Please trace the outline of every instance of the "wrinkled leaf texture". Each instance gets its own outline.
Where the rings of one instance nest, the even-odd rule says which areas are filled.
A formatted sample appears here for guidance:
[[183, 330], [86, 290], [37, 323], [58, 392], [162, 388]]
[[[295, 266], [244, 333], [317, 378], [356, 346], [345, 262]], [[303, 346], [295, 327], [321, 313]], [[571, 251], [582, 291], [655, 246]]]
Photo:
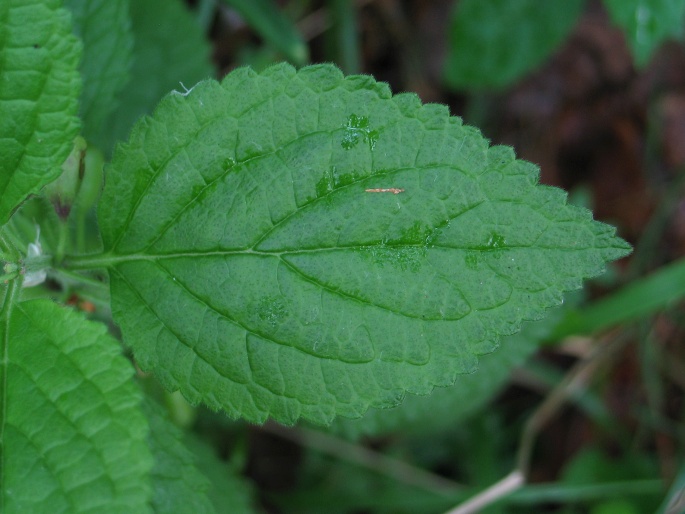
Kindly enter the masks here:
[[61, 174], [61, 165], [68, 155], [80, 125], [77, 113], [81, 82], [77, 67], [82, 48], [76, 37], [72, 35], [69, 12], [61, 8], [60, 0], [3, 0], [0, 4], [0, 225], [6, 223], [12, 213], [29, 194], [34, 193]]
[[[105, 254], [90, 259], [90, 265], [108, 265], [114, 317], [143, 369], [153, 371], [168, 389], [180, 389], [186, 398], [258, 423], [270, 416], [286, 424], [301, 418], [327, 424], [337, 415], [356, 418], [369, 408], [398, 404], [406, 391], [423, 395], [477, 368], [477, 356], [495, 350], [500, 336], [518, 331], [522, 320], [542, 318], [546, 309], [562, 302], [562, 291], [580, 288], [582, 279], [603, 272], [604, 262], [627, 254], [629, 247], [606, 225], [593, 221], [588, 210], [566, 205], [563, 191], [538, 185], [538, 167], [516, 159], [510, 147], [491, 147], [475, 128], [466, 127], [442, 105], [422, 104], [414, 94], [391, 95], [388, 86], [367, 76], [345, 76], [331, 64], [300, 69], [281, 64], [258, 74], [247, 68], [236, 70], [221, 82], [203, 81], [187, 94], [172, 93], [163, 100], [152, 117], [137, 123], [128, 143], [119, 146], [109, 170], [99, 211]], [[367, 192], [393, 188], [403, 192]]]
[[148, 426], [140, 407], [141, 394], [132, 379], [133, 367], [121, 354], [121, 344], [106, 333], [105, 325], [88, 321], [79, 313], [58, 306], [47, 300], [32, 300], [7, 306], [0, 327], [2, 362], [0, 369], [0, 440], [2, 444], [0, 456], [0, 512], [7, 514], [59, 514], [148, 512], [151, 490], [148, 477], [153, 462], [147, 446]]

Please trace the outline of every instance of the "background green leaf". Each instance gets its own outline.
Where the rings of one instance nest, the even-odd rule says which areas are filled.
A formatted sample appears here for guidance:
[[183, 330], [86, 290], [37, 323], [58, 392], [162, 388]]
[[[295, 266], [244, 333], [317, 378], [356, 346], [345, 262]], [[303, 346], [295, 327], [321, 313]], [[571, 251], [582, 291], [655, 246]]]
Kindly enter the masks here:
[[641, 67], [646, 65], [654, 52], [667, 38], [682, 38], [685, 24], [685, 3], [681, 0], [604, 0], [605, 5], [613, 21], [623, 29], [637, 65]]
[[183, 443], [183, 433], [170, 421], [162, 408], [153, 400], [148, 399], [143, 405], [150, 425], [149, 445], [153, 455], [155, 463], [151, 473], [152, 483], [154, 492], [152, 502], [153, 509], [156, 514], [207, 514], [216, 512], [207, 495], [210, 488], [210, 481], [196, 468], [194, 456]]
[[[135, 0], [130, 6], [134, 44], [133, 52], [134, 58], [129, 81], [120, 95], [121, 103], [108, 123], [101, 138], [112, 146], [116, 141], [126, 138], [133, 124], [141, 115], [149, 113], [164, 95], [173, 90], [183, 91], [182, 83], [189, 87], [200, 80], [214, 75], [214, 70], [210, 60], [210, 47], [200, 27], [180, 0]], [[111, 151], [111, 146], [101, 149], [106, 152]]]
[[209, 478], [211, 485], [208, 496], [218, 514], [251, 514], [255, 512], [252, 497], [254, 493], [253, 487], [248, 480], [242, 477], [230, 466], [219, 459], [212, 448], [195, 437], [187, 437], [186, 443], [195, 456], [198, 468]]
[[263, 38], [293, 64], [302, 65], [309, 60], [309, 50], [297, 28], [285, 15], [279, 7], [277, 3], [272, 0], [222, 0], [227, 4], [234, 8], [259, 34]]
[[148, 477], [152, 462], [146, 441], [148, 426], [140, 408], [141, 394], [132, 380], [133, 368], [121, 355], [119, 342], [107, 335], [104, 325], [87, 321], [78, 313], [58, 306], [47, 300], [34, 300], [17, 304], [0, 322], [2, 338], [2, 418], [0, 426], [2, 485], [0, 491], [0, 511], [7, 514], [22, 513], [146, 513], [151, 493]]
[[[80, 266], [109, 265], [114, 317], [144, 370], [152, 370], [168, 389], [179, 389], [189, 399], [257, 422], [269, 416], [290, 424], [300, 417], [326, 424], [337, 414], [356, 418], [369, 408], [396, 405], [407, 391], [422, 395], [476, 369], [478, 356], [496, 349], [499, 337], [518, 331], [522, 320], [539, 319], [547, 308], [561, 304], [563, 291], [580, 288], [582, 278], [601, 274], [605, 261], [625, 255], [630, 249], [608, 226], [592, 221], [589, 211], [565, 204], [565, 193], [555, 188], [537, 186], [538, 168], [514, 158], [511, 148], [488, 147], [485, 139], [437, 104], [422, 105], [414, 94], [392, 96], [387, 86], [362, 75], [344, 78], [338, 69], [326, 64], [299, 70], [282, 64], [259, 74], [249, 69], [236, 70], [220, 84], [211, 80], [196, 85], [190, 94], [169, 94], [151, 117], [139, 122], [112, 162], [99, 211], [106, 255], [82, 259]], [[403, 188], [400, 194], [366, 192], [369, 188]]]
[[77, 67], [81, 52], [81, 47], [76, 37], [72, 35], [69, 12], [60, 8], [60, 0], [7, 0], [0, 3], [0, 225], [7, 221], [14, 210], [25, 198], [56, 178], [61, 172], [61, 165], [71, 151], [73, 139], [78, 133], [79, 121], [76, 115], [81, 82]]
[[74, 31], [83, 41], [83, 57], [80, 64], [80, 69], [83, 80], [80, 111], [83, 126], [82, 133], [87, 140], [100, 148], [108, 148], [112, 142], [103, 137], [103, 128], [108, 118], [119, 104], [119, 94], [128, 82], [132, 59], [133, 38], [129, 13], [129, 0], [65, 0], [65, 6], [71, 11]]
[[507, 382], [513, 369], [521, 365], [533, 354], [540, 344], [550, 333], [561, 318], [562, 309], [552, 311], [544, 320], [526, 324], [519, 333], [502, 337], [500, 346], [495, 352], [480, 357], [478, 371], [472, 374], [459, 376], [454, 386], [435, 389], [430, 396], [420, 396], [408, 395], [399, 406], [389, 409], [371, 409], [358, 419], [337, 418], [330, 427], [331, 431], [349, 438], [357, 439], [362, 436], [377, 436], [399, 431], [403, 433], [428, 435], [452, 429], [460, 422], [483, 407]]
[[449, 52], [445, 65], [445, 79], [450, 86], [461, 89], [500, 88], [509, 85], [543, 63], [564, 40], [573, 27], [585, 4], [585, 0], [461, 0], [456, 4], [450, 30]]

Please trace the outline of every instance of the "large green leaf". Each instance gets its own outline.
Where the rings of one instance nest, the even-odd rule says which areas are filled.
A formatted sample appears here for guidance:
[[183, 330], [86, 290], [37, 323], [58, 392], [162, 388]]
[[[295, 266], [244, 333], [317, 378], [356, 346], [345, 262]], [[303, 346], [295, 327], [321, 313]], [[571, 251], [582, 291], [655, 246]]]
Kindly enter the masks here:
[[140, 407], [141, 396], [132, 379], [133, 367], [121, 356], [119, 343], [108, 335], [103, 325], [87, 321], [78, 313], [59, 307], [48, 300], [33, 300], [8, 307], [0, 323], [2, 342], [0, 440], [2, 444], [1, 461], [0, 511], [7, 514], [110, 513], [146, 513], [151, 494], [148, 477], [152, 462], [146, 441], [148, 427]]
[[84, 83], [82, 92], [80, 109], [83, 126], [83, 134], [87, 140], [102, 148], [107, 148], [111, 142], [103, 138], [103, 129], [107, 120], [119, 103], [118, 95], [129, 80], [129, 75], [132, 59], [133, 38], [129, 13], [129, 0], [65, 0], [65, 6], [69, 8], [72, 14], [75, 33], [82, 39], [84, 48], [80, 68]]
[[3, 0], [0, 4], [0, 225], [4, 224], [17, 206], [28, 196], [59, 176], [62, 164], [71, 150], [73, 140], [79, 129], [77, 114], [80, 83], [78, 64], [81, 48], [77, 38], [71, 34], [70, 13], [60, 8], [60, 0]]
[[638, 66], [646, 65], [654, 52], [667, 38], [682, 38], [685, 24], [685, 2], [681, 0], [603, 0], [613, 21], [623, 29]]
[[110, 151], [114, 144], [127, 136], [134, 122], [143, 114], [149, 114], [162, 97], [173, 89], [183, 91], [183, 84], [189, 85], [213, 75], [214, 71], [210, 59], [210, 46], [201, 29], [190, 14], [181, 0], [136, 0], [130, 3], [131, 22], [134, 37], [133, 60], [129, 81], [120, 94], [121, 104], [112, 116], [103, 131], [102, 140], [108, 142], [110, 146], [101, 148], [106, 152]]
[[500, 88], [509, 85], [543, 63], [562, 42], [573, 27], [584, 5], [586, 0], [460, 0], [456, 5], [451, 23], [449, 53], [445, 66], [445, 78], [448, 84], [457, 88]]
[[[494, 350], [500, 336], [518, 331], [522, 320], [541, 318], [546, 309], [562, 302], [562, 292], [580, 287], [582, 278], [602, 273], [604, 261], [624, 256], [630, 249], [609, 226], [592, 221], [590, 211], [567, 205], [562, 190], [537, 185], [538, 168], [515, 159], [511, 148], [489, 147], [477, 130], [464, 126], [441, 105], [423, 105], [412, 93], [392, 96], [387, 86], [365, 76], [344, 77], [333, 65], [318, 65], [299, 70], [283, 64], [257, 74], [248, 68], [234, 71], [221, 83], [204, 81], [187, 94], [169, 94], [153, 115], [137, 124], [128, 143], [120, 147], [109, 170], [99, 212], [105, 250], [103, 255], [70, 260], [73, 267], [109, 266], [114, 317], [144, 370], [152, 370], [167, 388], [180, 390], [189, 399], [258, 422], [270, 416], [290, 424], [301, 416], [322, 424], [338, 415], [357, 417], [370, 408], [398, 404], [406, 390], [420, 395], [476, 369], [478, 355]], [[373, 190], [394, 188], [398, 194]]]

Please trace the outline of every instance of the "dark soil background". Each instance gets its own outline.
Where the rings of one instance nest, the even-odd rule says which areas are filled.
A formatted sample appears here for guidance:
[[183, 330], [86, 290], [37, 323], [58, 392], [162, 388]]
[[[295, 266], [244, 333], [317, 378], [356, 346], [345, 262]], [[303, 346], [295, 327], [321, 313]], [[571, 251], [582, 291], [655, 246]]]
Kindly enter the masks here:
[[[644, 69], [636, 70], [622, 32], [612, 25], [600, 1], [590, 1], [570, 37], [541, 67], [505, 91], [470, 94], [448, 90], [441, 79], [451, 12], [455, 4], [453, 0], [357, 0], [357, 24], [361, 55], [361, 71], [389, 83], [394, 92], [413, 91], [425, 102], [447, 103], [452, 113], [479, 127], [493, 143], [513, 145], [518, 156], [541, 166], [541, 183], [558, 186], [586, 198], [597, 219], [617, 225], [619, 234], [636, 247], [635, 253], [617, 264], [616, 285], [627, 283], [685, 255], [685, 45], [673, 41], [663, 45]], [[670, 482], [677, 471], [678, 440], [669, 428], [684, 418], [685, 362], [683, 310], [676, 309], [627, 334], [634, 339], [603, 373], [596, 388], [605, 405], [632, 436], [633, 449], [658, 461], [660, 476]], [[586, 416], [577, 409], [568, 408], [543, 431], [533, 465], [532, 482], [558, 481], [560, 470], [579, 449], [589, 445], [603, 445], [611, 453], [624, 451], [612, 445]], [[253, 427], [250, 434], [247, 470], [261, 489], [263, 502], [272, 512], [280, 512], [267, 498], [273, 491], [288, 491], [297, 487], [302, 447]], [[244, 63], [244, 48], [261, 42], [253, 30], [227, 9], [216, 14], [212, 27], [215, 62], [223, 74]], [[661, 389], [659, 413], [663, 427], [644, 430], [644, 421], [635, 413], [648, 408], [648, 389], [640, 363], [642, 356], [638, 339], [649, 337], [657, 352]], [[324, 2], [305, 2], [297, 23], [309, 42], [312, 62], [330, 61], [326, 7]], [[539, 404], [542, 394], [515, 374], [512, 384], [493, 404], [511, 419]], [[565, 345], [542, 351], [538, 357], [568, 370], [584, 351], [582, 346]], [[594, 283], [589, 289], [591, 296], [606, 294], [603, 287]], [[389, 441], [366, 441], [371, 448], [382, 449]], [[293, 2], [280, 2], [284, 9], [294, 11]]]

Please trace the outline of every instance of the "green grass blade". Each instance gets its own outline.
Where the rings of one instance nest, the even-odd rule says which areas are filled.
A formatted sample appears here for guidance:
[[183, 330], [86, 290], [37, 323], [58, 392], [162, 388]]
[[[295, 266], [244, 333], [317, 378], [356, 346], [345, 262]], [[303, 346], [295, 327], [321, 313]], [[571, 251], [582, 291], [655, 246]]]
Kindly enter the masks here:
[[329, 0], [329, 14], [331, 18], [331, 28], [333, 48], [336, 62], [346, 74], [352, 74], [361, 72], [361, 59], [359, 43], [360, 39], [358, 32], [355, 3], [351, 0]]
[[577, 311], [571, 311], [559, 325], [552, 335], [551, 340], [557, 340], [575, 334], [590, 334], [652, 315], [674, 303], [685, 298], [685, 259], [681, 259], [656, 271], [651, 275], [631, 283], [608, 297], [597, 301]]
[[300, 66], [305, 64], [309, 58], [308, 48], [297, 28], [284, 14], [274, 0], [224, 0], [224, 2], [234, 8], [258, 34], [284, 56], [288, 60], [294, 64]]

